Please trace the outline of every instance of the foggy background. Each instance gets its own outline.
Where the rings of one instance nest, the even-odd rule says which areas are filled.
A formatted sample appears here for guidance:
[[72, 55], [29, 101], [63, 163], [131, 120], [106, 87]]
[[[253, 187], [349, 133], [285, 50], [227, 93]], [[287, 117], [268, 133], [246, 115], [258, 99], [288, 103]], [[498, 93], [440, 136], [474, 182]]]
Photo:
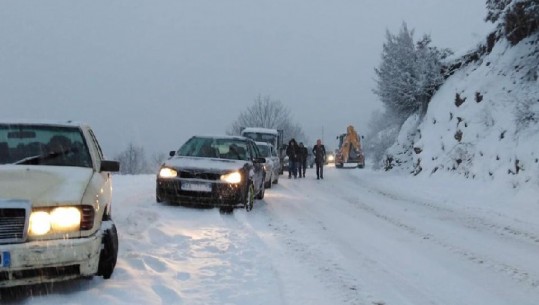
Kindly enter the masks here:
[[192, 134], [223, 134], [243, 110], [259, 95], [282, 101], [313, 144], [317, 138], [322, 138], [329, 148], [335, 148], [335, 136], [345, 131], [347, 124], [353, 124], [360, 134], [365, 134], [371, 112], [383, 107], [371, 90], [375, 87], [374, 69], [379, 63], [386, 30], [397, 34], [404, 20], [410, 29], [415, 29], [415, 39], [430, 33], [435, 47], [449, 48], [458, 53], [470, 49], [484, 38], [492, 26], [483, 21], [486, 13], [485, 0], [340, 0], [336, 1], [308, 0], [287, 1], [279, 0], [257, 1], [253, 0], [133, 1], [36, 1], [2, 0], [0, 8], [0, 119], [20, 119], [73, 120], [89, 123], [97, 134], [106, 155], [113, 156], [122, 150], [131, 142], [143, 146], [148, 154], [176, 149]]

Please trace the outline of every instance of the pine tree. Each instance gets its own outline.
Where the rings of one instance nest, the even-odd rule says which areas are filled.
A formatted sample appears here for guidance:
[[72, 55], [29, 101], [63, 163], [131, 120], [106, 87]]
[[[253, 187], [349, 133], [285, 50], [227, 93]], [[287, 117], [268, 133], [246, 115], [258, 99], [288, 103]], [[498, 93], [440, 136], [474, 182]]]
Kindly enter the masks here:
[[406, 24], [404, 22], [398, 35], [394, 35], [386, 30], [386, 42], [383, 46], [382, 57], [382, 61], [379, 67], [374, 70], [377, 76], [377, 87], [374, 91], [380, 98], [387, 110], [397, 114], [401, 114], [405, 116], [404, 118], [417, 109], [414, 105], [416, 101], [414, 81], [414, 75], [415, 49], [413, 39], [413, 31], [409, 31]]
[[400, 31], [396, 36], [386, 31], [387, 42], [383, 44], [382, 61], [379, 67], [374, 70], [377, 76], [377, 87], [374, 91], [380, 98], [388, 112], [400, 119], [401, 123], [412, 114], [419, 110], [422, 114], [426, 112], [428, 103], [433, 94], [443, 81], [442, 68], [442, 60], [452, 53], [447, 49], [440, 50], [430, 45], [431, 41], [430, 36], [426, 35], [416, 44], [414, 44], [413, 31], [408, 30], [407, 26], [404, 22]]

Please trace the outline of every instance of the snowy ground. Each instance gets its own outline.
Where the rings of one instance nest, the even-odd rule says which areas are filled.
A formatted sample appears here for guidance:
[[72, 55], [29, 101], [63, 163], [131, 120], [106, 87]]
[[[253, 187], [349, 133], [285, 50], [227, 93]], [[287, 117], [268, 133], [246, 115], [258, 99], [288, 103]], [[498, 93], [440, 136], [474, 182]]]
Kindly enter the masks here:
[[313, 180], [313, 170], [309, 170], [306, 179], [288, 180], [281, 177], [280, 183], [267, 191], [265, 199], [257, 202], [253, 211], [236, 210], [233, 215], [220, 215], [217, 209], [202, 210], [157, 204], [154, 199], [155, 176], [114, 176], [114, 215], [120, 236], [120, 249], [118, 265], [110, 281], [96, 277], [48, 286], [39, 286], [15, 292], [15, 296], [2, 296], [1, 304], [321, 304], [384, 304], [388, 305], [459, 304], [489, 305], [516, 304], [537, 304], [539, 297], [539, 192], [537, 186], [517, 191], [504, 183], [467, 181], [449, 176], [438, 176], [433, 178], [401, 176], [359, 169], [337, 169], [326, 167], [325, 181]]

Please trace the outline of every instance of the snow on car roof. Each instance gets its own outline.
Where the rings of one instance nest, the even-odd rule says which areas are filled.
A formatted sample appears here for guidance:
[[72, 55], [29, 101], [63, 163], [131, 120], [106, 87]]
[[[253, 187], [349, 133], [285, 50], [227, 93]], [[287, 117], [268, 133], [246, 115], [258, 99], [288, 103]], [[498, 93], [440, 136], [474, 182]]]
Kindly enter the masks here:
[[191, 137], [202, 138], [207, 138], [226, 139], [230, 139], [249, 140], [251, 139], [242, 136], [232, 135], [195, 135]]
[[278, 133], [279, 132], [275, 129], [271, 129], [258, 127], [248, 127], [244, 129], [243, 128], [242, 132], [247, 132], [264, 133], [269, 133], [277, 135]]
[[0, 119], [0, 124], [13, 124], [34, 125], [38, 125], [59, 126], [76, 127], [87, 126], [87, 124], [86, 123], [70, 120], [65, 121], [55, 120], [47, 120], [41, 119], [37, 120], [23, 119]]

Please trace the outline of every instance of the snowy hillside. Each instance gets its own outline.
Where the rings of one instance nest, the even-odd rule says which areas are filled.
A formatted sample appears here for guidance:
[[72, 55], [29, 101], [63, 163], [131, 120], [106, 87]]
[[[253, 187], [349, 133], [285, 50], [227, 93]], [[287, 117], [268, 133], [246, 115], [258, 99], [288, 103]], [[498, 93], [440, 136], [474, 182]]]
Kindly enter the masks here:
[[402, 127], [397, 141], [388, 151], [388, 156], [392, 157], [394, 168], [422, 175], [444, 172], [454, 172], [471, 179], [508, 180], [516, 187], [524, 183], [539, 184], [539, 34], [523, 40], [513, 47], [504, 40], [498, 42], [489, 54], [484, 55], [481, 59], [465, 66], [448, 78], [431, 100], [426, 116], [421, 119], [417, 116], [410, 117]]

